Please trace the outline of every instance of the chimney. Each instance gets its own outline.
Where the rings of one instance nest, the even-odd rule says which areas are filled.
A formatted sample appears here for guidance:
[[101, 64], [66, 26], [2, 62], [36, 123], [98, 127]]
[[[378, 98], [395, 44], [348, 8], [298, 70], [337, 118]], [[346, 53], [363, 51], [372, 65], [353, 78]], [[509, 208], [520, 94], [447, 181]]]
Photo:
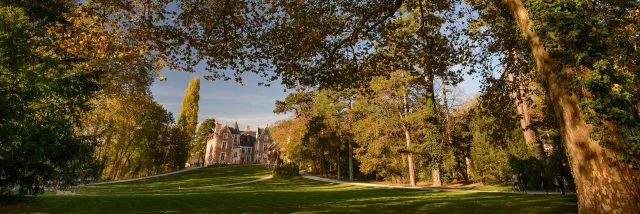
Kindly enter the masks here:
[[245, 131], [247, 133], [251, 132], [250, 131], [250, 125], [247, 125]]
[[216, 121], [215, 132], [218, 133], [222, 127], [222, 124], [220, 122]]

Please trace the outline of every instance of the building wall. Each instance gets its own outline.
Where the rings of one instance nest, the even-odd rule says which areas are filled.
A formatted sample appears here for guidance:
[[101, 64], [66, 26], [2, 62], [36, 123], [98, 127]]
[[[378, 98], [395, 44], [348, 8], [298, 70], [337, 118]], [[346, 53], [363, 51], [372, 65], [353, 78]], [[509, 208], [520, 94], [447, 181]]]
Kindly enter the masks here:
[[[255, 144], [255, 160], [257, 160], [261, 163], [266, 163], [268, 160], [268, 150], [265, 150], [265, 145], [267, 149], [273, 144], [273, 139], [272, 139], [268, 129], [267, 129], [259, 136], [258, 137], [257, 141]], [[264, 139], [266, 135], [267, 139]]]
[[[268, 152], [263, 148], [269, 148], [273, 144], [273, 140], [267, 128], [261, 134], [261, 135], [257, 137], [254, 147], [239, 146], [239, 135], [235, 136], [231, 134], [230, 130], [225, 125], [224, 127], [219, 123], [217, 123], [215, 133], [208, 137], [205, 154], [205, 166], [213, 165], [217, 163], [221, 164], [232, 163], [238, 164], [255, 162], [266, 163], [268, 158]], [[225, 141], [227, 143], [226, 148], [221, 148]], [[222, 159], [222, 153], [225, 153], [225, 160]], [[249, 126], [247, 126], [246, 131], [249, 132]], [[227, 138], [224, 138], [226, 132]], [[234, 157], [234, 153], [238, 154]]]
[[[227, 163], [232, 163], [232, 154], [233, 136], [228, 129], [224, 128], [217, 128], [221, 124], [216, 124], [216, 133], [210, 136], [210, 140], [207, 141], [207, 145], [205, 159], [205, 165], [212, 165], [216, 163], [222, 164]], [[226, 148], [222, 148], [225, 143], [226, 141]], [[225, 132], [227, 137], [225, 139]], [[223, 152], [224, 154], [224, 160], [223, 157]]]
[[233, 162], [231, 163], [251, 163], [255, 161], [254, 155], [255, 157], [254, 148], [252, 147], [241, 146], [233, 148], [232, 155], [237, 154], [237, 156], [233, 157]]

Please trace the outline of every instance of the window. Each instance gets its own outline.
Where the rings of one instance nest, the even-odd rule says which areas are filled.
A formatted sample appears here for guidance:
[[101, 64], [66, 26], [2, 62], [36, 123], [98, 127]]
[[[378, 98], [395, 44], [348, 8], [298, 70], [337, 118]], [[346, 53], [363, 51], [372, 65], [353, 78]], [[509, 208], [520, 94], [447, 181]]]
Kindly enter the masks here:
[[222, 144], [222, 148], [225, 149], [227, 148], [227, 143], [225, 140]]
[[237, 157], [237, 152], [234, 152], [233, 155], [234, 158]]
[[241, 148], [241, 153], [244, 153], [245, 152], [245, 148]]
[[222, 152], [220, 157], [221, 158], [219, 159], [224, 161], [226, 157], [226, 153]]
[[264, 136], [264, 141], [268, 141], [269, 140], [269, 136], [267, 135]]
[[263, 144], [263, 151], [267, 151], [267, 145], [265, 144]]
[[245, 159], [247, 162], [251, 161], [251, 156], [246, 156], [246, 159]]
[[247, 153], [251, 153], [252, 148], [251, 150], [251, 148], [247, 148]]
[[223, 134], [223, 139], [227, 139], [228, 138], [228, 134], [226, 133]]

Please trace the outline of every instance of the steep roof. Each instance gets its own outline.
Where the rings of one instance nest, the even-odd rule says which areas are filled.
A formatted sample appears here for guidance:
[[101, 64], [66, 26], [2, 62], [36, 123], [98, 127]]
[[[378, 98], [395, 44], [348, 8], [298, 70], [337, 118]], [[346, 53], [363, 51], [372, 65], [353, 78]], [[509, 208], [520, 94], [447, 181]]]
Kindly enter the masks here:
[[231, 133], [235, 134], [240, 134], [238, 124], [236, 121], [233, 128], [233, 129], [236, 131]]
[[233, 133], [235, 135], [236, 134], [240, 134], [239, 130], [234, 128], [228, 127], [230, 128], [228, 128], [232, 135]]
[[245, 134], [244, 134], [240, 136], [240, 146], [253, 147], [254, 147], [255, 141], [256, 143], [256, 138], [253, 136]]

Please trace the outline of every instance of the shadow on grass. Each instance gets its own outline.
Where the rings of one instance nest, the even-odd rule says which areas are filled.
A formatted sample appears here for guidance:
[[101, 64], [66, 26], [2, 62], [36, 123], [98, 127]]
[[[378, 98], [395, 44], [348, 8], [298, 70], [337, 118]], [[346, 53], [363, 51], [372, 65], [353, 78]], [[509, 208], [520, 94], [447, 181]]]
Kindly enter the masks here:
[[18, 205], [31, 203], [35, 203], [36, 201], [34, 197], [32, 196], [0, 196], [0, 207], [5, 206], [14, 205]]
[[25, 212], [78, 213], [149, 213], [166, 212], [189, 213], [266, 213], [318, 212], [416, 213], [577, 213], [577, 200], [575, 196], [522, 195], [490, 193], [446, 192], [363, 187], [323, 183], [300, 178], [291, 179], [275, 179], [244, 185], [204, 189], [179, 190], [155, 193], [137, 193], [117, 195], [102, 194], [65, 196], [47, 195], [35, 197], [36, 202], [0, 207], [0, 213]]
[[252, 165], [233, 165], [203, 168], [178, 174], [129, 182], [99, 185], [84, 186], [75, 190], [84, 194], [107, 194], [112, 193], [129, 194], [137, 192], [179, 188], [184, 188], [215, 185], [224, 184], [254, 180], [270, 175], [271, 171], [258, 164]]

